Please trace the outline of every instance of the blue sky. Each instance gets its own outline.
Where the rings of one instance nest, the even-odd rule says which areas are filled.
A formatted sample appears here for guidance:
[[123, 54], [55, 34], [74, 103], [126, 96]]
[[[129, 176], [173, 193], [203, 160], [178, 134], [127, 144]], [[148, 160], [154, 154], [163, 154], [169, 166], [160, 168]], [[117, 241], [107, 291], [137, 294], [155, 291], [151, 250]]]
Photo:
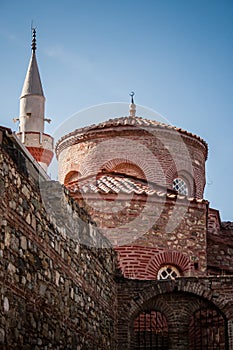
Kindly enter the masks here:
[[[0, 0], [0, 40], [1, 50], [0, 63], [1, 124], [16, 129], [11, 119], [19, 114], [19, 98], [30, 56], [31, 33], [30, 28], [32, 19], [37, 29], [37, 57], [46, 99], [46, 116], [52, 118], [53, 123], [47, 127], [47, 131], [53, 134], [59, 125], [80, 110], [99, 104], [113, 102], [129, 102], [129, 91], [135, 90], [135, 102], [157, 111], [172, 124], [192, 132], [204, 138], [209, 145], [209, 157], [207, 163], [207, 182], [205, 196], [213, 207], [219, 209], [223, 220], [233, 220], [232, 200], [233, 148], [232, 128], [233, 124], [233, 0], [117, 0], [90, 0], [42, 1], [26, 0], [16, 1]], [[99, 122], [112, 116], [91, 115], [85, 120], [76, 120], [76, 127]]]

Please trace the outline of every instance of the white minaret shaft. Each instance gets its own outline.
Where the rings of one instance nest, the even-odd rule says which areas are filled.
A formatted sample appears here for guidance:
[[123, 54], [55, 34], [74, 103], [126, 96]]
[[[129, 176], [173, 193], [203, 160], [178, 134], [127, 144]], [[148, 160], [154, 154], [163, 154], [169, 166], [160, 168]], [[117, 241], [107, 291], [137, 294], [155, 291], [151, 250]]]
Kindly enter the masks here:
[[45, 100], [36, 58], [36, 30], [32, 28], [32, 53], [25, 79], [20, 99], [19, 131], [17, 135], [21, 141], [27, 148], [32, 155], [43, 168], [46, 171], [53, 157], [53, 138], [49, 135], [44, 133], [44, 125], [45, 121], [50, 121], [49, 119], [45, 119]]
[[32, 53], [28, 68], [23, 87], [20, 99], [20, 113], [19, 122], [20, 120], [19, 129], [20, 132], [34, 131], [44, 133], [44, 117], [45, 103], [45, 99], [40, 78], [36, 57], [36, 32], [33, 28], [32, 41]]

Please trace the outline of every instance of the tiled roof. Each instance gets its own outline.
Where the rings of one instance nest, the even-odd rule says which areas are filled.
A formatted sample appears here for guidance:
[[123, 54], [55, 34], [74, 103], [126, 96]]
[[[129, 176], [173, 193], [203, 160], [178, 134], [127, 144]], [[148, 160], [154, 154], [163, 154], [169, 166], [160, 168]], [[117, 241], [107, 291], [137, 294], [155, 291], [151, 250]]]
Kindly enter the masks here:
[[132, 177], [126, 177], [121, 175], [107, 174], [103, 174], [96, 179], [95, 177], [89, 177], [80, 181], [66, 186], [72, 194], [76, 194], [80, 193], [87, 194], [95, 193], [104, 194], [117, 194], [121, 193], [125, 194], [148, 195], [155, 195], [158, 197], [166, 197], [172, 199], [180, 199], [199, 202], [201, 203], [206, 201], [202, 199], [189, 198], [183, 195], [178, 194], [176, 191], [167, 189], [161, 186], [154, 184], [149, 184], [145, 182]]
[[10, 128], [6, 127], [0, 125], [0, 130], [5, 131], [6, 131], [10, 134], [12, 134], [12, 130]]
[[147, 118], [126, 116], [124, 117], [110, 119], [104, 122], [98, 124], [94, 124], [83, 128], [77, 129], [70, 133], [60, 138], [57, 143], [56, 148], [56, 152], [58, 151], [59, 145], [61, 142], [69, 139], [75, 137], [80, 138], [84, 135], [90, 132], [106, 128], [110, 128], [120, 126], [131, 126], [145, 128], [158, 128], [162, 129], [173, 130], [185, 135], [192, 137], [200, 141], [206, 148], [208, 151], [208, 146], [206, 142], [200, 137], [192, 133], [180, 128], [153, 120], [145, 119]]

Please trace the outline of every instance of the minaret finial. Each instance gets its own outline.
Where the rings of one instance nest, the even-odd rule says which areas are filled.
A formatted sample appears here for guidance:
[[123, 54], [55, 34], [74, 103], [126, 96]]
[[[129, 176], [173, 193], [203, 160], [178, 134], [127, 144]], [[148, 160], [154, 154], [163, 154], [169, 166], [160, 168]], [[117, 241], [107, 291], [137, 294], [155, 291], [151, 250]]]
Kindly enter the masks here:
[[136, 105], [134, 103], [134, 97], [135, 93], [133, 91], [129, 94], [131, 97], [131, 103], [129, 107], [130, 116], [133, 117], [135, 117], [136, 113]]
[[35, 53], [36, 49], [36, 29], [35, 27], [31, 27], [32, 33], [32, 45], [31, 43], [32, 52]]

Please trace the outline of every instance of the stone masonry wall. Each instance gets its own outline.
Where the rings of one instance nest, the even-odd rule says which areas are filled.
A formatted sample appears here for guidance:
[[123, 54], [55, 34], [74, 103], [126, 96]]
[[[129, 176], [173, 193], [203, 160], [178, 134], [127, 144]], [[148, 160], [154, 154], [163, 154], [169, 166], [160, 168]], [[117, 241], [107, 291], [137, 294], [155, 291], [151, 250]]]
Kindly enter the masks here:
[[109, 246], [108, 242], [101, 236], [87, 214], [68, 196], [68, 192], [56, 183], [40, 182], [38, 173], [27, 158], [21, 151], [15, 141], [4, 135], [0, 149], [0, 288], [1, 292], [0, 301], [0, 348], [4, 350], [13, 349], [36, 350], [57, 349], [73, 349], [78, 350], [82, 349], [99, 350], [116, 349], [115, 334], [116, 310], [116, 292], [114, 280], [115, 260], [115, 254]]

